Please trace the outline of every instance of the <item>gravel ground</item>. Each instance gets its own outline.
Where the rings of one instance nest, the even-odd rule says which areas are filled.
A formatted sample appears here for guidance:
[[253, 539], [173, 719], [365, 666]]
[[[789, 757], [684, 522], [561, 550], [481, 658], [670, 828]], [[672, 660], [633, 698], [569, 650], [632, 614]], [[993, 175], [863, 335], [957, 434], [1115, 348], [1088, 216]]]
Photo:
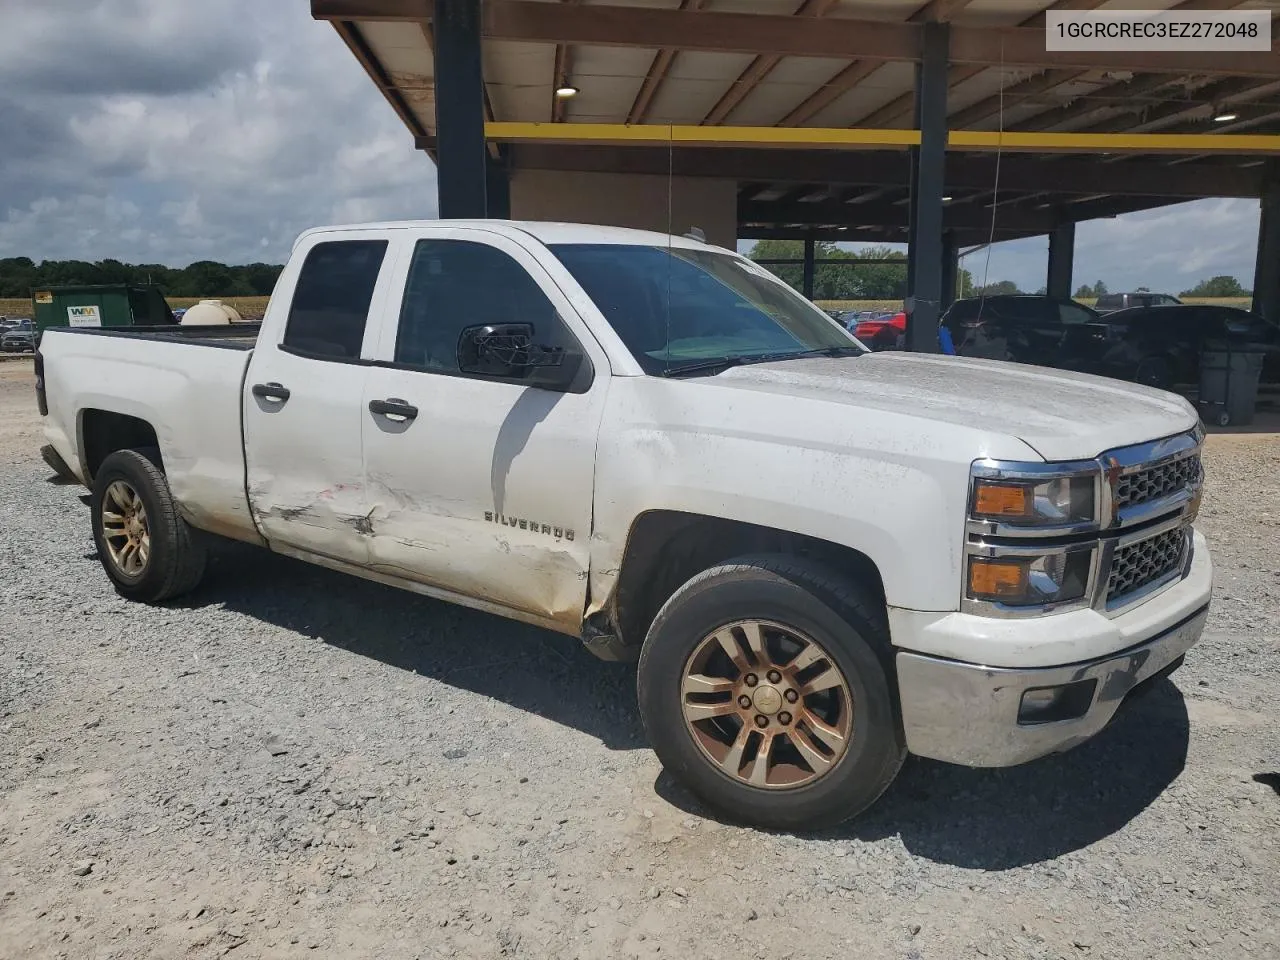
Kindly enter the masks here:
[[598, 662], [567, 639], [230, 544], [218, 549], [203, 587], [168, 609], [130, 605], [115, 597], [95, 558], [80, 488], [54, 485], [40, 461], [28, 363], [0, 365], [0, 844], [0, 957], [513, 957], [847, 958], [1280, 956], [1280, 795], [1252, 776], [1280, 769], [1280, 665], [1280, 436], [1260, 433], [1212, 436], [1204, 527], [1216, 551], [1220, 587], [1205, 639], [1178, 674], [1129, 707], [1103, 735], [1071, 753], [1007, 771], [982, 771], [912, 760], [881, 803], [859, 821], [820, 835], [774, 835], [719, 823], [667, 779], [641, 738], [630, 668]]

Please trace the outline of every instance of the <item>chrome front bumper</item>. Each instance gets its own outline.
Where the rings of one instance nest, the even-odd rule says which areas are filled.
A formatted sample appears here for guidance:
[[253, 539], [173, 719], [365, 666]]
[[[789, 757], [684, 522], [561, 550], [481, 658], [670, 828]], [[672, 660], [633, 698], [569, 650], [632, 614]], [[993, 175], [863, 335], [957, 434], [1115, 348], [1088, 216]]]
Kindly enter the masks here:
[[[1095, 735], [1110, 721], [1123, 699], [1133, 688], [1171, 665], [1198, 641], [1209, 613], [1207, 604], [1181, 622], [1150, 639], [1117, 654], [1065, 666], [1038, 668], [1005, 668], [984, 666], [904, 651], [897, 654], [896, 662], [903, 720], [908, 750], [920, 756], [977, 767], [1011, 766], [1068, 749]], [[1030, 689], [1051, 688], [1086, 680], [1097, 680], [1092, 701], [1082, 716], [1050, 722], [1030, 723], [1018, 721], [1023, 694]]]

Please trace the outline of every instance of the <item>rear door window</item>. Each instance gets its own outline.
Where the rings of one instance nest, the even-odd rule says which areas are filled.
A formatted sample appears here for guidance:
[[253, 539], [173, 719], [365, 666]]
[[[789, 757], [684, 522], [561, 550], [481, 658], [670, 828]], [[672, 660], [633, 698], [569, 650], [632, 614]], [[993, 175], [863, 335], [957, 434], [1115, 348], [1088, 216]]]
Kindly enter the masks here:
[[387, 248], [386, 240], [345, 240], [320, 243], [312, 248], [302, 266], [291, 304], [282, 346], [318, 359], [347, 360], [359, 358], [374, 290]]

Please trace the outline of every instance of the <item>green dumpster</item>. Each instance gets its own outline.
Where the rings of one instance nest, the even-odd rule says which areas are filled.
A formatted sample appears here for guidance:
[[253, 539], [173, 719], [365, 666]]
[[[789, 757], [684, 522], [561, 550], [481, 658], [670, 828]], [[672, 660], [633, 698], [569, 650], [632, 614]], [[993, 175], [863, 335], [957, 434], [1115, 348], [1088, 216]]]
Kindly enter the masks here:
[[102, 327], [155, 326], [176, 323], [159, 287], [148, 285], [108, 284], [45, 287], [31, 291], [37, 342], [44, 330], [52, 327]]

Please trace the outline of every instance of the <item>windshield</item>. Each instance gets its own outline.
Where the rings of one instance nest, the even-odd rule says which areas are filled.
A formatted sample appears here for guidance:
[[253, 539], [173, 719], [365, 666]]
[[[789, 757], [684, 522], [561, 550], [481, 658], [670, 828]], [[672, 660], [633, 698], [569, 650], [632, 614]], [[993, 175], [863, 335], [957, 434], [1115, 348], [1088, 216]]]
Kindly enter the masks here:
[[757, 357], [775, 359], [832, 349], [861, 350], [856, 342], [839, 324], [762, 268], [733, 256], [695, 249], [613, 244], [562, 244], [549, 247], [599, 308], [647, 374], [678, 372], [682, 366]]

